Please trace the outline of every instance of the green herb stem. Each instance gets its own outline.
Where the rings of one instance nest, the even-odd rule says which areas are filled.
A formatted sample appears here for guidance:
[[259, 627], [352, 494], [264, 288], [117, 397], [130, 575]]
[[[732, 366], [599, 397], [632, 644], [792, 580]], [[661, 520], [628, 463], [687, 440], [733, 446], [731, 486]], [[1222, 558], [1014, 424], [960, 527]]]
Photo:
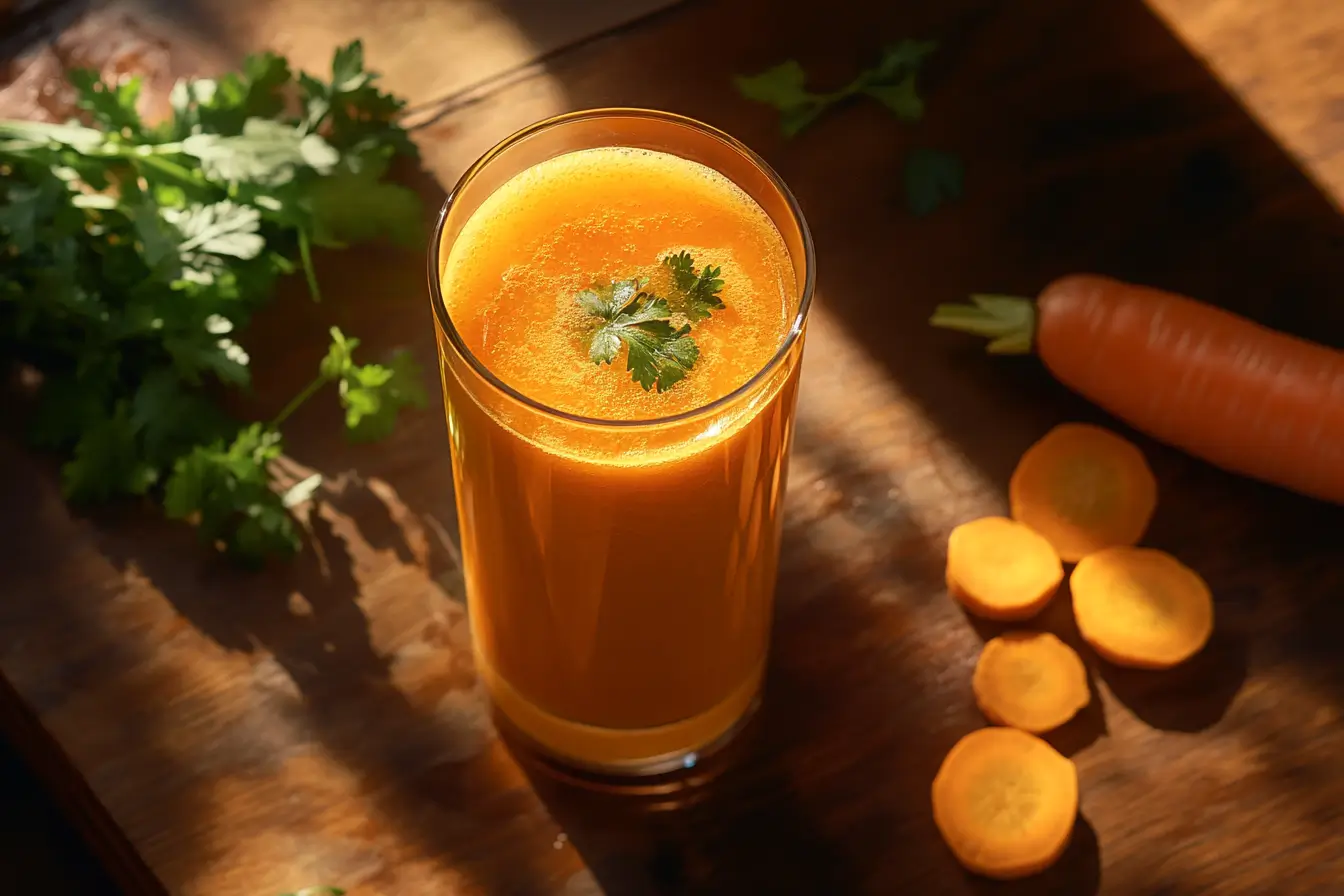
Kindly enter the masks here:
[[308, 400], [330, 381], [327, 376], [319, 376], [307, 385], [302, 391], [292, 398], [288, 404], [274, 417], [268, 425], [269, 429], [277, 429]]
[[298, 233], [298, 240], [301, 262], [312, 299], [316, 302], [321, 302], [322, 298], [311, 253], [311, 239], [307, 228], [299, 228]]

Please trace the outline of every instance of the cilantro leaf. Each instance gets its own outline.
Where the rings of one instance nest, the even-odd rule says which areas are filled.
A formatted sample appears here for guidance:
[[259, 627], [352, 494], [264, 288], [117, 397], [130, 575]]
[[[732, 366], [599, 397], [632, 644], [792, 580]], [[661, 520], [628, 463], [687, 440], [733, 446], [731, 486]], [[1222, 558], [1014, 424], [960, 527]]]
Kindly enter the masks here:
[[737, 89], [745, 98], [770, 105], [779, 110], [781, 131], [787, 138], [797, 135], [830, 108], [857, 95], [867, 95], [879, 101], [901, 119], [907, 121], [919, 120], [923, 112], [923, 103], [917, 92], [915, 79], [918, 69], [937, 47], [936, 42], [905, 40], [885, 49], [877, 65], [860, 72], [848, 85], [829, 93], [812, 92], [806, 88], [806, 73], [796, 60], [790, 60], [752, 76], [739, 76], [734, 79]]
[[251, 118], [275, 118], [285, 109], [284, 87], [293, 79], [287, 61], [274, 53], [265, 52], [246, 56], [241, 73], [228, 73], [217, 79], [201, 78], [179, 80], [172, 88], [169, 98], [174, 115], [172, 129], [175, 139], [181, 139], [199, 131], [234, 136], [241, 133], [246, 121]]
[[[319, 368], [319, 381], [337, 381], [341, 402], [346, 412], [347, 435], [354, 441], [368, 441], [386, 437], [394, 428], [399, 410], [406, 407], [423, 408], [427, 403], [427, 396], [422, 384], [422, 372], [411, 353], [403, 349], [393, 353], [387, 364], [357, 364], [352, 355], [360, 340], [346, 337], [338, 327], [332, 327], [330, 333], [332, 340]], [[281, 415], [288, 416], [289, 409]]]
[[631, 371], [635, 380], [647, 391], [656, 385], [658, 393], [664, 392], [683, 379], [699, 358], [699, 348], [689, 336], [690, 328], [688, 324], [675, 331], [666, 321], [655, 321], [632, 327], [623, 327], [618, 331], [620, 338], [627, 346], [627, 369]]
[[5, 120], [0, 122], [0, 153], [15, 152], [44, 147], [65, 146], [82, 153], [90, 153], [101, 149], [108, 141], [103, 131], [74, 124], [53, 124], [44, 122]]
[[805, 89], [806, 75], [800, 64], [793, 59], [753, 76], [737, 76], [735, 83], [740, 93], [747, 98], [774, 106], [781, 114], [781, 129], [785, 136], [791, 137], [802, 131], [825, 110], [832, 100], [826, 96], [812, 93]]
[[[357, 41], [334, 54], [330, 83], [294, 72], [284, 58], [268, 52], [249, 56], [237, 72], [178, 82], [170, 97], [172, 120], [152, 127], [139, 119], [139, 81], [104, 82], [91, 71], [69, 75], [86, 125], [0, 120], [0, 349], [43, 376], [30, 426], [33, 441], [66, 455], [61, 479], [71, 500], [102, 500], [125, 494], [153, 494], [173, 516], [198, 520], [203, 538], [246, 563], [295, 550], [298, 535], [285, 507], [310, 498], [320, 479], [307, 479], [280, 496], [267, 468], [281, 450], [277, 422], [319, 389], [338, 384], [352, 438], [373, 438], [389, 432], [400, 408], [426, 403], [418, 369], [404, 352], [383, 364], [357, 365], [351, 355], [358, 340], [343, 338], [323, 372], [270, 426], [241, 425], [224, 413], [220, 387], [246, 387], [251, 379], [243, 329], [269, 297], [277, 277], [303, 268], [313, 278], [309, 249], [314, 242], [333, 246], [385, 236], [408, 243], [418, 240], [423, 222], [418, 197], [383, 180], [395, 155], [416, 153], [397, 117], [405, 103], [379, 90]], [[290, 112], [294, 92], [303, 107]]]
[[195, 134], [183, 140], [181, 146], [183, 152], [199, 159], [203, 173], [209, 178], [224, 183], [247, 181], [264, 185], [284, 184], [293, 178], [297, 169], [305, 166], [322, 174], [329, 173], [339, 160], [339, 154], [324, 138], [283, 122], [260, 118], [250, 118], [244, 123], [241, 135], [231, 136], [205, 133]]
[[40, 219], [49, 215], [51, 180], [39, 185], [15, 184], [5, 192], [5, 204], [0, 206], [0, 231], [8, 235], [8, 244], [16, 254], [28, 253], [35, 247], [38, 237]]
[[924, 41], [913, 39], [903, 39], [899, 43], [885, 47], [879, 62], [873, 71], [874, 80], [888, 82], [901, 78], [907, 73], [913, 73], [938, 49], [937, 41]]
[[120, 402], [113, 411], [86, 428], [75, 447], [72, 458], [61, 469], [62, 491], [66, 498], [75, 502], [105, 500], [123, 494], [144, 495], [158, 479], [158, 471], [143, 459], [140, 453], [128, 403]]
[[294, 554], [301, 545], [295, 521], [286, 507], [282, 496], [274, 490], [269, 465], [283, 453], [283, 444], [279, 433], [259, 423], [241, 429], [229, 444], [221, 440], [198, 446], [176, 462], [164, 490], [164, 510], [171, 519], [195, 519], [201, 541], [220, 548], [245, 565], [258, 566], [267, 556]]
[[357, 90], [369, 83], [372, 76], [364, 70], [362, 41], [356, 40], [345, 46], [337, 48], [333, 56], [331, 88], [332, 93], [349, 93]]
[[265, 248], [265, 238], [259, 233], [261, 216], [256, 208], [236, 204], [228, 199], [208, 205], [196, 204], [184, 209], [163, 209], [162, 217], [180, 232], [183, 241], [176, 247], [183, 263], [191, 265], [198, 255], [228, 256], [241, 259], [256, 258]]
[[229, 336], [235, 325], [227, 318], [217, 314], [208, 316], [202, 325], [204, 332], [192, 325], [186, 332], [164, 335], [163, 345], [180, 377], [192, 384], [200, 383], [202, 373], [212, 373], [222, 382], [242, 387], [250, 383], [250, 355]]
[[201, 441], [221, 438], [228, 430], [227, 418], [223, 411], [200, 390], [188, 388], [171, 367], [164, 366], [146, 374], [131, 402], [130, 423], [138, 435], [144, 456], [152, 463], [167, 466]]
[[698, 358], [698, 348], [689, 336], [689, 324], [676, 329], [670, 321], [672, 312], [666, 299], [641, 292], [635, 293], [639, 280], [615, 281], [608, 287], [582, 291], [577, 298], [579, 305], [604, 321], [590, 336], [589, 357], [596, 364], [612, 364], [623, 343], [627, 349], [627, 369], [646, 391], [656, 387], [659, 392], [665, 391], [684, 378]]
[[400, 410], [407, 407], [422, 408], [427, 405], [427, 396], [421, 382], [421, 371], [413, 356], [407, 350], [397, 350], [386, 364], [349, 365], [340, 382], [340, 397], [346, 412], [347, 433], [353, 441], [370, 441], [384, 438], [392, 432]]
[[706, 266], [697, 274], [694, 269], [693, 257], [687, 252], [683, 251], [675, 255], [668, 255], [663, 262], [671, 271], [674, 286], [681, 298], [679, 310], [692, 322], [710, 318], [714, 310], [720, 310], [726, 307], [719, 294], [725, 282], [720, 278], [721, 268], [717, 266]]
[[[381, 91], [376, 86], [378, 74], [365, 70], [362, 41], [356, 40], [334, 51], [330, 84], [304, 73], [299, 79], [301, 99], [306, 112], [303, 127], [310, 133], [323, 126], [330, 143], [353, 159], [362, 159], [377, 148], [386, 147], [396, 154], [417, 157], [418, 151], [396, 119], [405, 106], [405, 102]], [[357, 166], [351, 170], [363, 170]]]
[[121, 133], [129, 139], [137, 139], [143, 135], [143, 125], [136, 105], [141, 91], [142, 80], [139, 76], [131, 77], [119, 85], [112, 85], [102, 81], [96, 72], [86, 69], [74, 69], [67, 72], [67, 78], [78, 94], [77, 105], [89, 113], [95, 123], [104, 130], [115, 133]]
[[[627, 369], [646, 391], [656, 388], [662, 393], [684, 379], [699, 358], [699, 349], [691, 336], [691, 323], [709, 318], [713, 311], [726, 307], [719, 294], [724, 286], [719, 267], [707, 266], [697, 273], [692, 255], [685, 251], [665, 256], [662, 263], [668, 270], [672, 287], [670, 299], [643, 290], [647, 282], [638, 278], [614, 281], [605, 286], [598, 285], [578, 293], [574, 300], [598, 322], [588, 337], [588, 357], [597, 365], [613, 363], [623, 345], [627, 351]], [[677, 326], [672, 320], [676, 314], [688, 322]]]
[[955, 155], [921, 147], [911, 152], [906, 162], [904, 176], [907, 205], [910, 211], [917, 216], [923, 216], [932, 212], [946, 202], [959, 198], [963, 193], [964, 165]]
[[367, 175], [348, 172], [338, 172], [316, 182], [311, 189], [310, 200], [313, 219], [313, 241], [316, 246], [341, 247], [351, 242], [362, 242], [381, 237], [401, 246], [418, 247], [424, 243], [424, 234], [420, 219], [421, 205], [419, 195], [404, 187], [383, 182]]
[[876, 99], [889, 109], [898, 119], [908, 122], [918, 121], [922, 117], [924, 110], [924, 103], [917, 91], [913, 72], [894, 85], [875, 84], [864, 88], [864, 93]]
[[338, 327], [331, 327], [329, 332], [332, 340], [319, 368], [320, 376], [327, 380], [335, 381], [341, 379], [354, 364], [353, 357], [353, 351], [360, 343], [360, 339], [346, 337]]

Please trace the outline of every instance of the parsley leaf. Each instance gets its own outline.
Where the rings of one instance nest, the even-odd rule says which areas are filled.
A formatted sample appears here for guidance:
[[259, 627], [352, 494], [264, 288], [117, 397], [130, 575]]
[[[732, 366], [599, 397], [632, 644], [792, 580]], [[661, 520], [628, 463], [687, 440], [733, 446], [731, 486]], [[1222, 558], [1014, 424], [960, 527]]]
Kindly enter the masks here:
[[[627, 369], [646, 391], [656, 387], [659, 392], [666, 391], [685, 377], [698, 358], [698, 347], [689, 336], [690, 326], [674, 327], [670, 321], [672, 313], [666, 300], [643, 292], [630, 296], [637, 281], [630, 280], [613, 284], [604, 290], [590, 290], [580, 293], [578, 302], [591, 312], [600, 306], [603, 310], [597, 315], [604, 321], [592, 334], [588, 356], [597, 364], [612, 364], [623, 343], [627, 349]], [[608, 290], [612, 293], [610, 299], [602, 294]]]
[[100, 127], [109, 132], [120, 133], [133, 140], [143, 135], [143, 126], [137, 107], [137, 103], [141, 90], [142, 79], [138, 76], [130, 78], [117, 86], [104, 83], [96, 72], [86, 69], [73, 69], [67, 73], [67, 79], [76, 90], [78, 107], [86, 111]]
[[273, 53], [266, 52], [246, 56], [241, 73], [228, 73], [217, 79], [180, 80], [174, 85], [169, 98], [174, 114], [172, 129], [175, 139], [181, 139], [199, 131], [229, 135], [240, 135], [246, 120], [253, 118], [275, 118], [285, 109], [284, 89], [293, 79], [287, 60]]
[[306, 166], [322, 174], [330, 172], [341, 156], [319, 134], [306, 134], [298, 127], [270, 119], [250, 118], [243, 125], [242, 133], [236, 136], [202, 133], [187, 137], [181, 144], [182, 152], [197, 158], [206, 177], [226, 183], [245, 181], [268, 186], [280, 185], [289, 181], [301, 166]]
[[353, 441], [369, 441], [383, 438], [393, 430], [399, 410], [406, 407], [424, 408], [427, 403], [427, 396], [421, 381], [421, 371], [413, 356], [406, 350], [395, 351], [386, 365], [374, 364], [359, 365], [354, 362], [353, 353], [360, 340], [345, 337], [338, 327], [331, 330], [332, 342], [319, 368], [321, 379], [338, 381], [340, 398], [346, 413], [347, 434]]
[[[375, 438], [389, 433], [401, 408], [427, 403], [419, 371], [409, 354], [399, 353], [383, 364], [358, 365], [349, 355], [358, 340], [343, 338], [335, 360], [269, 424], [239, 422], [226, 415], [227, 391], [250, 385], [245, 327], [272, 295], [276, 280], [301, 268], [315, 286], [310, 245], [338, 246], [388, 235], [404, 243], [418, 242], [424, 221], [416, 194], [383, 180], [395, 156], [416, 154], [397, 118], [404, 101], [379, 91], [357, 41], [333, 55], [330, 81], [292, 70], [285, 58], [267, 52], [248, 56], [239, 72], [180, 81], [170, 93], [171, 120], [151, 125], [139, 117], [139, 80], [105, 82], [92, 72], [70, 73], [83, 121], [63, 124], [0, 120], [0, 353], [36, 368], [42, 379], [30, 420], [33, 442], [65, 455], [61, 481], [70, 500], [93, 501], [143, 494], [162, 500], [167, 515], [195, 521], [204, 540], [247, 564], [298, 548], [298, 530], [286, 509], [311, 497], [321, 479], [311, 477], [279, 495], [269, 467], [284, 447], [277, 428], [294, 409], [324, 387], [338, 386], [351, 438]], [[295, 92], [302, 109], [289, 111]]]
[[964, 171], [963, 163], [954, 155], [936, 150], [921, 148], [911, 152], [906, 162], [904, 176], [907, 205], [910, 211], [917, 216], [924, 216], [934, 211], [944, 203], [959, 198], [963, 193]]
[[330, 84], [302, 74], [298, 80], [305, 112], [304, 127], [310, 132], [326, 124], [332, 145], [357, 160], [372, 152], [381, 156], [380, 146], [394, 154], [416, 157], [419, 153], [402, 128], [395, 124], [395, 118], [405, 107], [404, 101], [376, 88], [378, 74], [364, 70], [362, 41], [356, 40], [334, 52]]
[[904, 40], [885, 49], [877, 65], [861, 72], [847, 85], [831, 93], [817, 93], [806, 89], [806, 73], [796, 60], [790, 60], [752, 76], [739, 76], [734, 79], [737, 89], [745, 98], [771, 105], [779, 111], [781, 131], [787, 137], [794, 137], [834, 105], [858, 95], [867, 95], [879, 101], [903, 121], [916, 121], [923, 116], [923, 103], [917, 91], [916, 76], [921, 65], [936, 49], [936, 43], [928, 41]]
[[194, 205], [185, 209], [165, 209], [162, 216], [182, 233], [183, 241], [177, 248], [187, 262], [194, 253], [231, 256], [242, 259], [255, 258], [265, 248], [265, 239], [259, 234], [260, 212], [255, 208], [236, 204], [228, 200], [208, 205]]
[[313, 219], [313, 244], [327, 247], [342, 247], [351, 242], [369, 241], [383, 237], [396, 244], [413, 248], [423, 245], [424, 234], [420, 219], [421, 204], [417, 194], [402, 186], [386, 183], [364, 173], [338, 172], [315, 183], [311, 191], [311, 208]]
[[221, 440], [198, 446], [177, 461], [163, 491], [165, 512], [170, 518], [196, 520], [199, 538], [246, 565], [257, 566], [268, 556], [293, 554], [301, 547], [297, 527], [280, 494], [272, 488], [269, 465], [284, 452], [280, 433], [260, 423], [242, 428], [229, 444]]
[[670, 272], [674, 305], [668, 299], [643, 290], [647, 283], [638, 279], [614, 281], [605, 286], [598, 285], [576, 294], [576, 302], [598, 322], [588, 338], [588, 357], [597, 365], [613, 363], [623, 345], [627, 351], [626, 368], [646, 391], [656, 388], [660, 394], [684, 379], [699, 358], [699, 348], [691, 337], [691, 323], [676, 324], [672, 318], [678, 314], [690, 323], [710, 318], [712, 311], [726, 307], [719, 295], [724, 285], [718, 267], [707, 266], [697, 274], [691, 254], [683, 251], [664, 258], [663, 263]]
[[805, 88], [806, 74], [797, 60], [790, 60], [753, 76], [739, 76], [734, 81], [740, 93], [746, 98], [774, 106], [781, 114], [781, 129], [786, 137], [791, 137], [802, 131], [832, 103], [840, 98], [808, 92]]
[[403, 349], [392, 355], [387, 365], [372, 364], [353, 365], [340, 381], [340, 397], [346, 412], [347, 433], [353, 441], [371, 441], [386, 437], [394, 429], [399, 410], [406, 407], [424, 408], [427, 403], [427, 397], [420, 380], [420, 369], [411, 354]]
[[692, 322], [710, 318], [714, 310], [720, 310], [726, 307], [719, 295], [725, 282], [720, 278], [721, 267], [708, 265], [697, 275], [693, 266], [693, 257], [687, 252], [683, 252], [665, 257], [664, 262], [671, 272], [674, 287], [681, 295], [682, 301], [679, 310]]
[[121, 494], [142, 495], [158, 480], [158, 472], [141, 456], [128, 402], [120, 402], [113, 411], [86, 428], [75, 447], [72, 459], [63, 466], [61, 473], [63, 494], [71, 501], [82, 502], [104, 500]]

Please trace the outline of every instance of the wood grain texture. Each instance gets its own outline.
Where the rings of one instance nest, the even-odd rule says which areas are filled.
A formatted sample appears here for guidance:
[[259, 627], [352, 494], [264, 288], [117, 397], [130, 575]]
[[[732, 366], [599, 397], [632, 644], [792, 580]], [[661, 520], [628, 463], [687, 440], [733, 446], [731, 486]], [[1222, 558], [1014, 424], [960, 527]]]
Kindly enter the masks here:
[[[305, 407], [288, 437], [295, 463], [336, 477], [311, 525], [313, 542], [292, 568], [250, 577], [202, 561], [189, 532], [129, 509], [76, 517], [60, 503], [50, 461], [2, 447], [9, 511], [0, 518], [0, 668], [170, 893], [248, 896], [324, 881], [364, 894], [796, 893], [1337, 894], [1344, 879], [1344, 610], [1343, 511], [1235, 478], [1141, 439], [1163, 489], [1149, 543], [1175, 552], [1213, 585], [1218, 624], [1208, 649], [1185, 667], [1164, 674], [1123, 671], [1100, 662], [1079, 643], [1064, 599], [1047, 609], [1046, 624], [1085, 656], [1097, 694], [1092, 706], [1050, 739], [1079, 763], [1083, 816], [1063, 862], [1035, 880], [996, 886], [963, 874], [940, 843], [929, 813], [929, 784], [945, 750], [982, 723], [969, 689], [978, 646], [999, 629], [972, 623], [944, 593], [943, 542], [955, 523], [1006, 509], [1006, 480], [1020, 451], [1060, 419], [1107, 421], [1025, 359], [987, 359], [973, 342], [927, 328], [931, 306], [978, 289], [1029, 294], [1062, 271], [1094, 270], [1187, 292], [1288, 330], [1344, 347], [1344, 226], [1335, 204], [1292, 161], [1307, 158], [1317, 184], [1344, 184], [1337, 140], [1321, 129], [1344, 75], [1331, 74], [1313, 106], [1295, 88], [1270, 117], [1247, 110], [1233, 94], [1272, 105], [1280, 56], [1299, 39], [1344, 59], [1344, 6], [1319, 4], [1312, 19], [1259, 15], [1257, 3], [1164, 0], [1162, 18], [1136, 0], [790, 5], [733, 0], [689, 4], [621, 35], [554, 56], [544, 68], [447, 112], [418, 132], [427, 170], [415, 176], [431, 204], [476, 155], [516, 127], [561, 109], [628, 103], [681, 111], [727, 129], [767, 156], [797, 193], [818, 242], [820, 291], [805, 362], [772, 658], [763, 713], [725, 758], [690, 777], [620, 794], [577, 787], [530, 761], [516, 762], [495, 735], [473, 674], [457, 562], [446, 438], [439, 413], [414, 415], [387, 444], [346, 446], [331, 406]], [[314, 307], [297, 294], [254, 327], [258, 413], [273, 410], [311, 374], [331, 322], [358, 333], [374, 351], [405, 343], [431, 366], [434, 346], [419, 257], [375, 251], [321, 260], [332, 298]], [[823, 83], [845, 79], [889, 37], [942, 37], [926, 81], [930, 111], [917, 129], [898, 124], [874, 104], [844, 107], [792, 142], [779, 138], [772, 111], [734, 96], [728, 78], [795, 56]], [[918, 221], [901, 209], [901, 155], [914, 145], [959, 151], [967, 160], [967, 200]], [[686, 66], [686, 49], [712, 29], [734, 36], [701, 63]], [[1255, 22], [1260, 41], [1233, 41], [1239, 15]], [[1218, 62], [1213, 75], [1189, 49]]]
[[[179, 74], [231, 66], [245, 54], [265, 49], [284, 54], [297, 68], [316, 73], [329, 72], [333, 48], [359, 37], [369, 58], [377, 59], [383, 88], [407, 99], [411, 106], [437, 102], [469, 92], [570, 45], [675, 4], [678, 0], [380, 0], [376, 16], [362, 0], [99, 0], [42, 0], [14, 10], [29, 22], [37, 46], [27, 48], [30, 53], [54, 53], [73, 64], [115, 67], [127, 44], [144, 44], [131, 63], [154, 85], [168, 84]], [[18, 26], [0, 29], [0, 48], [4, 42]], [[31, 78], [35, 92], [47, 85]]]

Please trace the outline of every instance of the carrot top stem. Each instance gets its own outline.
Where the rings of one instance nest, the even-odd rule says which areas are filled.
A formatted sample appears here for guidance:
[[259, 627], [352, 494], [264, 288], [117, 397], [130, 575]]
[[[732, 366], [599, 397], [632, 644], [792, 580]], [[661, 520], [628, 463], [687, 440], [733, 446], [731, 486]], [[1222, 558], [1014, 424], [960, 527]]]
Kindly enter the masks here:
[[937, 306], [929, 322], [933, 326], [984, 337], [991, 339], [986, 351], [992, 354], [1029, 354], [1032, 350], [1036, 326], [1037, 310], [1034, 300], [1020, 297], [985, 294], [975, 294], [970, 297], [971, 303], [945, 303]]

